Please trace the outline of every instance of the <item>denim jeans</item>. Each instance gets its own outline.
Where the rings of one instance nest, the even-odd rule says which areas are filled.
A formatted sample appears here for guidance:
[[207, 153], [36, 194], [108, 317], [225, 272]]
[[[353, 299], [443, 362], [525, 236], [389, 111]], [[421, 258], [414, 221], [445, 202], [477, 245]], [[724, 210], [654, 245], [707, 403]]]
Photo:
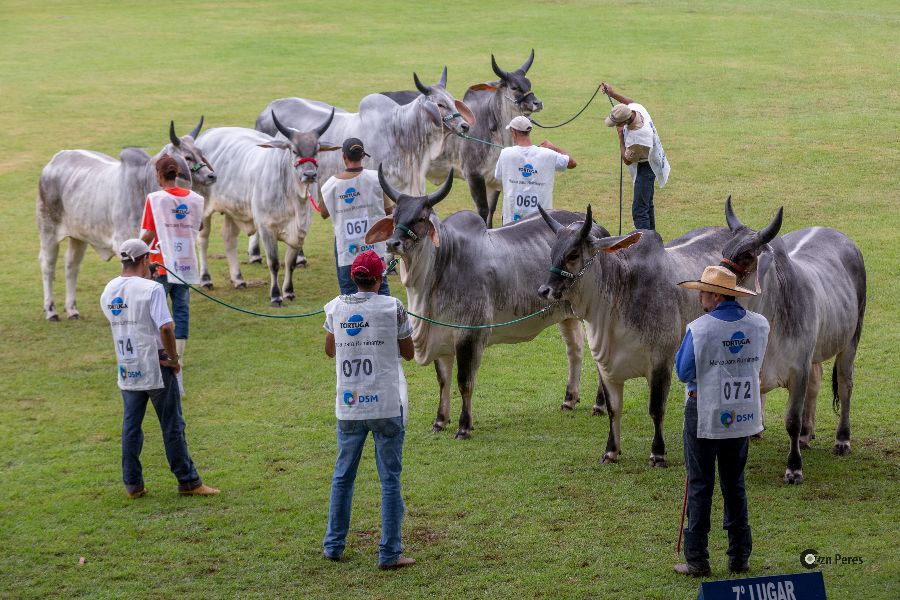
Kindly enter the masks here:
[[166, 274], [157, 278], [157, 282], [162, 283], [167, 294], [171, 298], [172, 308], [172, 316], [174, 323], [175, 335], [176, 339], [187, 339], [189, 334], [189, 294], [190, 290], [188, 286], [180, 283], [169, 283]]
[[[356, 293], [358, 289], [351, 276], [351, 266], [337, 266], [337, 275], [341, 295], [348, 295]], [[388, 296], [390, 295], [387, 279], [388, 278], [384, 276], [378, 294]], [[337, 265], [337, 260], [336, 241], [334, 246], [335, 264]]]
[[364, 444], [370, 430], [374, 439], [376, 464], [381, 484], [381, 515], [382, 533], [379, 548], [379, 564], [388, 565], [395, 563], [402, 553], [401, 528], [404, 512], [404, 504], [401, 493], [402, 450], [405, 434], [402, 417], [365, 420], [338, 420], [337, 427], [338, 454], [333, 475], [327, 529], [323, 544], [325, 554], [330, 557], [340, 557], [344, 550], [350, 521], [354, 483]]
[[185, 427], [177, 381], [172, 370], [166, 366], [161, 368], [165, 388], [142, 391], [121, 390], [124, 404], [124, 412], [122, 430], [122, 461], [123, 481], [128, 492], [138, 491], [144, 487], [140, 457], [144, 439], [142, 427], [148, 400], [153, 403], [162, 431], [166, 456], [171, 470], [178, 480], [178, 490], [184, 491], [196, 488], [202, 483], [189, 454], [184, 433]]
[[632, 214], [635, 228], [655, 230], [655, 221], [653, 200], [655, 176], [649, 162], [642, 162], [637, 164], [637, 172], [634, 184]]
[[685, 461], [688, 477], [688, 501], [687, 506], [688, 524], [684, 530], [684, 555], [689, 564], [700, 567], [709, 567], [709, 557], [707, 547], [712, 499], [715, 483], [716, 461], [718, 460], [719, 481], [724, 501], [723, 529], [728, 530], [728, 551], [729, 563], [739, 565], [748, 559], [752, 550], [752, 539], [744, 481], [744, 471], [748, 455], [749, 437], [726, 439], [706, 439], [697, 437], [697, 399], [688, 399], [685, 405], [684, 446]]

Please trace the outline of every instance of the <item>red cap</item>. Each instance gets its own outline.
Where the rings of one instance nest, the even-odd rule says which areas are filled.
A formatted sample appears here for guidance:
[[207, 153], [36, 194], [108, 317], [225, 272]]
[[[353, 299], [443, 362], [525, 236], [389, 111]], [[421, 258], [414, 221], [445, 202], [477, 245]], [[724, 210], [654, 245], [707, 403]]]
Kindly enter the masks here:
[[351, 269], [351, 276], [359, 274], [365, 276], [375, 279], [383, 276], [385, 265], [382, 259], [372, 250], [368, 250], [358, 255], [357, 255], [352, 264]]

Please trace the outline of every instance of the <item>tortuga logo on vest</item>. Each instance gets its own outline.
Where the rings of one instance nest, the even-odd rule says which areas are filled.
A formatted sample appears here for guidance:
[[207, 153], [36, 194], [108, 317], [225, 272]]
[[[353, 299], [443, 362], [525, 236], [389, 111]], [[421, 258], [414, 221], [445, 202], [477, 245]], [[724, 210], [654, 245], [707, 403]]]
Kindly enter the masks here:
[[722, 340], [723, 346], [729, 349], [732, 354], [737, 354], [742, 350], [744, 346], [751, 343], [750, 339], [746, 337], [742, 331], [737, 331], [727, 340]]
[[345, 390], [343, 393], [343, 401], [345, 405], [350, 406], [356, 405], [357, 403], [361, 404], [366, 403], [378, 403], [378, 394], [361, 394], [354, 390]]
[[529, 177], [538, 173], [538, 171], [530, 164], [526, 164], [518, 169], [523, 177]]
[[369, 324], [361, 314], [355, 314], [350, 316], [347, 321], [340, 324], [341, 329], [345, 330], [350, 337], [358, 335], [363, 328], [369, 327]]
[[123, 298], [119, 296], [117, 296], [107, 305], [112, 315], [116, 316], [120, 315], [123, 310], [128, 307]]
[[343, 200], [346, 204], [352, 204], [355, 199], [362, 194], [353, 187], [349, 187], [344, 193], [339, 195], [339, 199]]
[[183, 203], [172, 209], [172, 213], [177, 220], [181, 220], [188, 216], [190, 211], [187, 205]]

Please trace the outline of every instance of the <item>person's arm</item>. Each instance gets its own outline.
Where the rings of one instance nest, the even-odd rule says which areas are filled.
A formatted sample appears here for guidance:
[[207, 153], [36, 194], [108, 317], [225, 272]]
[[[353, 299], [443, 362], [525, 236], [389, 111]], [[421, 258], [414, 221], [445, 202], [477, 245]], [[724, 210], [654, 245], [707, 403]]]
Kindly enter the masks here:
[[622, 161], [627, 165], [631, 165], [632, 163], [628, 156], [627, 150], [625, 146], [623, 128], [621, 125], [617, 129], [620, 145], [620, 152]]
[[541, 142], [540, 146], [554, 151], [555, 152], [568, 156], [568, 163], [566, 167], [568, 169], [572, 169], [576, 167], [577, 163], [568, 152], [552, 143], [548, 139]]
[[325, 343], [325, 354], [330, 358], [334, 358], [336, 354], [335, 343], [335, 338], [334, 334], [330, 332], [326, 332]]
[[397, 304], [398, 336], [398, 341], [400, 356], [408, 361], [414, 358], [414, 344], [412, 338], [412, 327], [405, 308], [401, 302], [395, 299]]
[[173, 322], [169, 322], [159, 328], [160, 334], [160, 338], [166, 353], [170, 359], [164, 361], [160, 361], [160, 365], [172, 368], [176, 375], [180, 372], [180, 366], [178, 360], [174, 330], [174, 326]]
[[150, 204], [149, 198], [145, 201], [145, 205], [142, 220], [140, 238], [149, 245], [156, 236], [155, 222]]
[[676, 355], [676, 372], [680, 381], [687, 383], [696, 380], [696, 370], [695, 357], [691, 330], [689, 328]]
[[601, 89], [605, 94], [621, 103], [626, 105], [631, 104], [635, 102], [634, 100], [621, 94], [617, 92], [608, 84], [602, 81], [601, 85]]
[[412, 337], [409, 336], [405, 338], [398, 340], [399, 348], [400, 353], [401, 357], [408, 361], [414, 359], [414, 345]]
[[324, 202], [319, 205], [320, 212], [320, 215], [322, 219], [328, 219], [330, 216], [327, 207], [324, 203]]

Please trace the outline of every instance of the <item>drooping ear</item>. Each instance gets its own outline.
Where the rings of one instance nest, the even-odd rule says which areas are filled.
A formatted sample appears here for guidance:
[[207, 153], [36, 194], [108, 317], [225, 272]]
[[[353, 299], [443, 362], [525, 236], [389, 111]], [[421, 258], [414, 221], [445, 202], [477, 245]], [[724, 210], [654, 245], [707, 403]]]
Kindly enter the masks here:
[[430, 121], [434, 124], [435, 127], [440, 127], [442, 123], [439, 109], [435, 103], [427, 100], [421, 104], [422, 108], [428, 116]]
[[596, 247], [608, 253], [614, 253], [626, 248], [638, 242], [641, 238], [642, 232], [636, 231], [627, 235], [603, 238], [595, 242]]
[[259, 147], [268, 148], [281, 149], [285, 149], [290, 150], [291, 148], [290, 142], [277, 140], [275, 140], [262, 144], [258, 144]]
[[440, 237], [439, 230], [440, 224], [433, 210], [429, 217], [429, 226], [428, 235], [435, 247], [440, 247]]
[[457, 110], [461, 116], [470, 126], [474, 126], [476, 122], [476, 118], [471, 110], [464, 102], [459, 100], [455, 100], [454, 102]]
[[468, 88], [471, 91], [489, 91], [493, 92], [497, 91], [497, 87], [489, 83], [482, 83], [473, 85]]
[[376, 222], [367, 232], [365, 238], [365, 242], [368, 244], [373, 244], [385, 241], [390, 238], [393, 232], [394, 226], [393, 217], [387, 216]]
[[756, 290], [759, 294], [763, 291], [762, 284], [765, 280], [767, 274], [774, 261], [774, 254], [771, 248], [767, 245], [766, 245], [763, 252], [761, 252], [757, 260], [756, 279]]

